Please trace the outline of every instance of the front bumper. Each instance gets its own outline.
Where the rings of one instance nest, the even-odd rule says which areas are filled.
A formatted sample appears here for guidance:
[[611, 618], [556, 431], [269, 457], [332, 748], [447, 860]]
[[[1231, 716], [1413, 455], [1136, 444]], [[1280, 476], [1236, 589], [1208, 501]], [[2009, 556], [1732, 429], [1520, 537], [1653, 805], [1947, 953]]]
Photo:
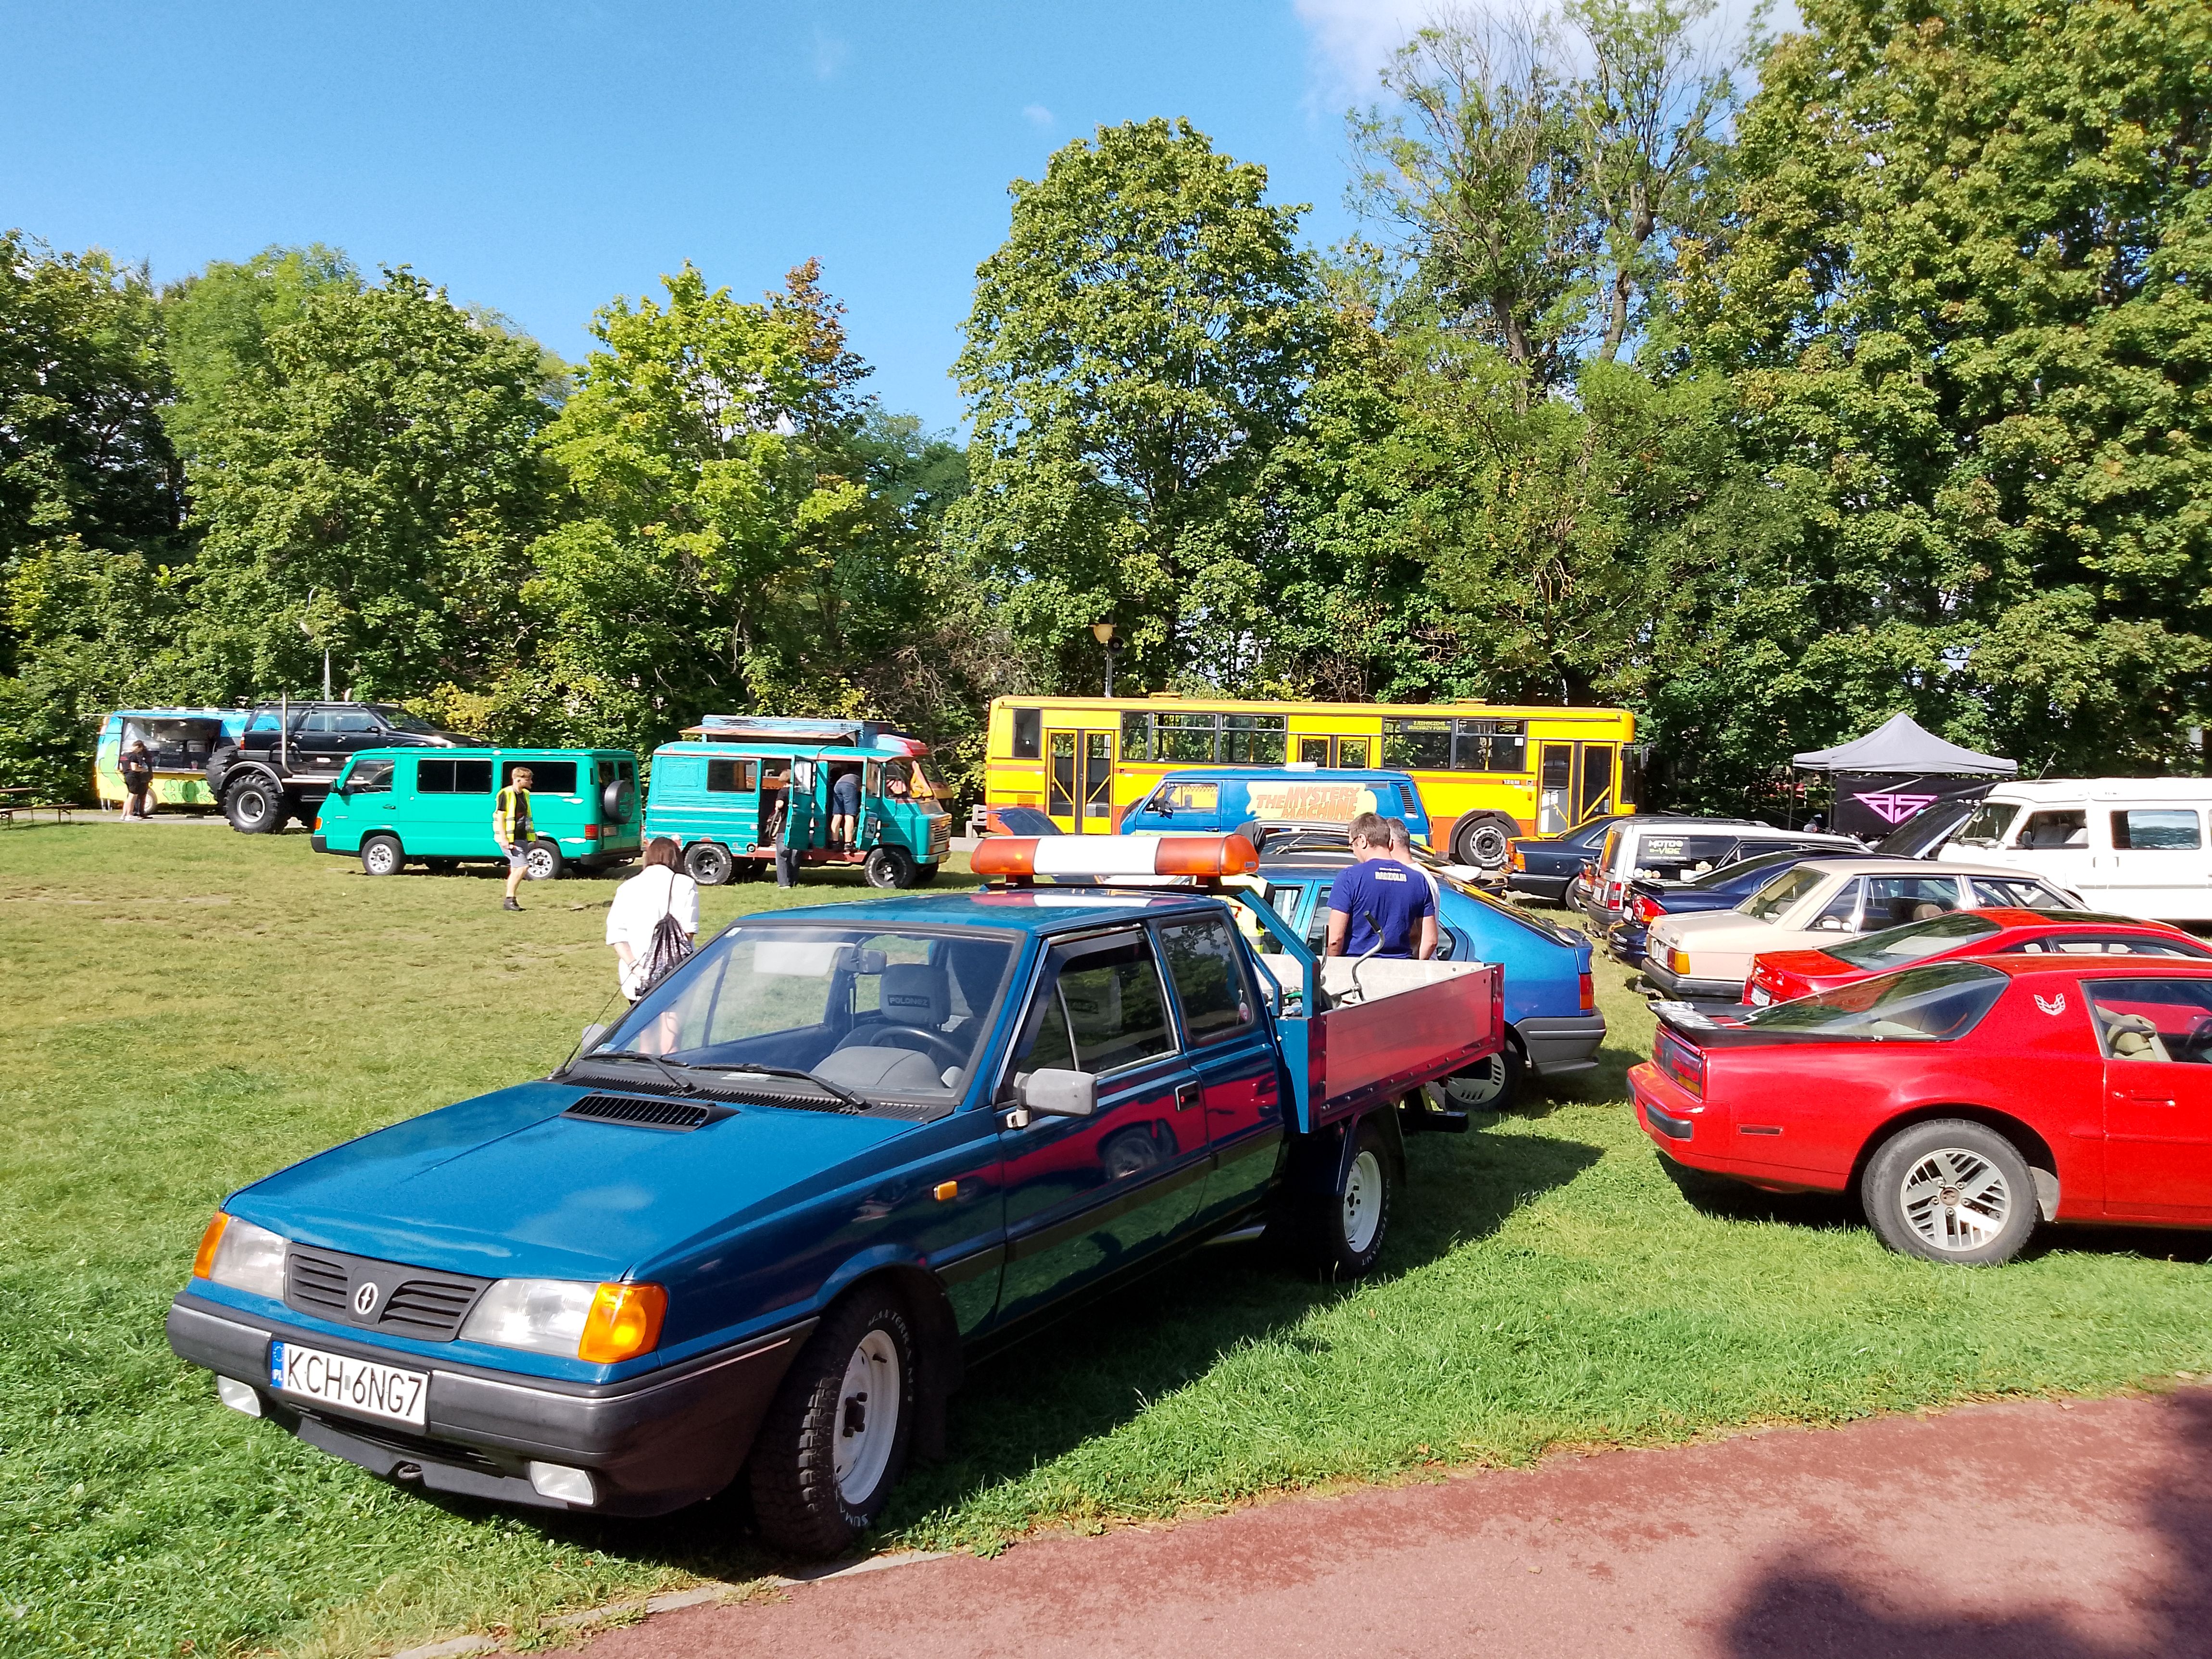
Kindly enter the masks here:
[[[660, 1515], [715, 1494], [734, 1478], [782, 1376], [816, 1322], [811, 1319], [685, 1364], [609, 1385], [575, 1384], [423, 1361], [420, 1357], [252, 1316], [195, 1297], [188, 1289], [174, 1299], [166, 1322], [170, 1346], [181, 1358], [255, 1388], [264, 1414], [308, 1443], [381, 1475], [439, 1491], [536, 1507], [586, 1508], [538, 1494], [527, 1476], [532, 1461], [590, 1470], [596, 1492], [592, 1512], [631, 1516]], [[431, 1373], [423, 1430], [359, 1416], [270, 1390], [270, 1343], [275, 1339]]]
[[1540, 1078], [1554, 1078], [1589, 1069], [1596, 1066], [1595, 1055], [1607, 1030], [1602, 1012], [1595, 1012], [1565, 1017], [1530, 1017], [1516, 1022], [1514, 1027], [1530, 1068]]
[[1738, 1004], [1741, 1001], [1742, 982], [1741, 979], [1717, 980], [1676, 975], [1664, 965], [1656, 954], [1647, 952], [1641, 969], [1644, 977], [1671, 1000], [1688, 1001]]

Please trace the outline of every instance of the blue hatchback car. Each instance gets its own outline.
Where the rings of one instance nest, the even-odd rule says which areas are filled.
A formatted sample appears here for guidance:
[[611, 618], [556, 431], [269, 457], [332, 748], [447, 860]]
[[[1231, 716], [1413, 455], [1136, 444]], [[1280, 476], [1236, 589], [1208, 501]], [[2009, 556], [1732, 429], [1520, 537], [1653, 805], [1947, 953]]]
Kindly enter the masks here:
[[[1508, 1040], [1504, 1052], [1470, 1073], [1443, 1085], [1456, 1107], [1498, 1110], [1511, 1103], [1525, 1071], [1552, 1079], [1593, 1068], [1607, 1029], [1595, 1004], [1591, 969], [1593, 946], [1586, 938], [1490, 896], [1425, 859], [1420, 860], [1438, 884], [1439, 957], [1497, 963], [1502, 966]], [[1319, 953], [1326, 943], [1328, 896], [1336, 878], [1352, 861], [1348, 851], [1315, 849], [1262, 855], [1259, 872], [1273, 910]]]

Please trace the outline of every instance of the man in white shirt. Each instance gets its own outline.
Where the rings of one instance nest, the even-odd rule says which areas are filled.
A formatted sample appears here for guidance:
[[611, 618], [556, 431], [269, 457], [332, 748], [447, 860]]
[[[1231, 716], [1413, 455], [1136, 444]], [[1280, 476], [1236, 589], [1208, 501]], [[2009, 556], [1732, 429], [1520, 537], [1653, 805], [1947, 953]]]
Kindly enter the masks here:
[[659, 836], [647, 846], [642, 871], [619, 885], [609, 909], [605, 939], [617, 952], [618, 980], [624, 997], [635, 1003], [653, 975], [672, 964], [655, 961], [654, 938], [664, 917], [672, 917], [681, 930], [687, 954], [700, 926], [697, 883], [682, 870], [679, 848], [672, 839]]

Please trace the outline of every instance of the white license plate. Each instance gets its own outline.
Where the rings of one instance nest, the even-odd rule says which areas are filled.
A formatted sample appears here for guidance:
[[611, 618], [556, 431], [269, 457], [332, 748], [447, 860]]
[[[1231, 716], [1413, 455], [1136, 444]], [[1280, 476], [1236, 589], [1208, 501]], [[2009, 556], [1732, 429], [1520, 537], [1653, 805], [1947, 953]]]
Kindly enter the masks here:
[[277, 1391], [350, 1412], [421, 1427], [426, 1425], [427, 1375], [331, 1353], [283, 1341], [272, 1342], [270, 1358], [271, 1387]]
[[1766, 1006], [1773, 1000], [1771, 994], [1763, 987], [1754, 985], [1750, 990], [1748, 1000], [1753, 1006]]

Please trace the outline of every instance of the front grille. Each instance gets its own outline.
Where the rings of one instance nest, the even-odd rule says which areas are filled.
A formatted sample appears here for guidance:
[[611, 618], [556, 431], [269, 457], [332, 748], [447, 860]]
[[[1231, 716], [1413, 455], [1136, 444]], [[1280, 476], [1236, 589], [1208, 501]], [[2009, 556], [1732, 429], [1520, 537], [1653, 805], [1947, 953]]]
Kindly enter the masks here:
[[564, 1116], [628, 1124], [642, 1127], [687, 1133], [735, 1114], [733, 1108], [685, 1099], [653, 1099], [594, 1093], [578, 1099], [562, 1113]]
[[[294, 1244], [287, 1251], [285, 1303], [295, 1310], [339, 1322], [428, 1341], [452, 1340], [480, 1292], [491, 1282], [489, 1279], [446, 1273]], [[357, 1296], [367, 1283], [377, 1287], [368, 1312], [358, 1311]]]
[[951, 822], [950, 817], [941, 817], [932, 821], [929, 841], [930, 851], [934, 858], [941, 859], [949, 850], [951, 830]]

